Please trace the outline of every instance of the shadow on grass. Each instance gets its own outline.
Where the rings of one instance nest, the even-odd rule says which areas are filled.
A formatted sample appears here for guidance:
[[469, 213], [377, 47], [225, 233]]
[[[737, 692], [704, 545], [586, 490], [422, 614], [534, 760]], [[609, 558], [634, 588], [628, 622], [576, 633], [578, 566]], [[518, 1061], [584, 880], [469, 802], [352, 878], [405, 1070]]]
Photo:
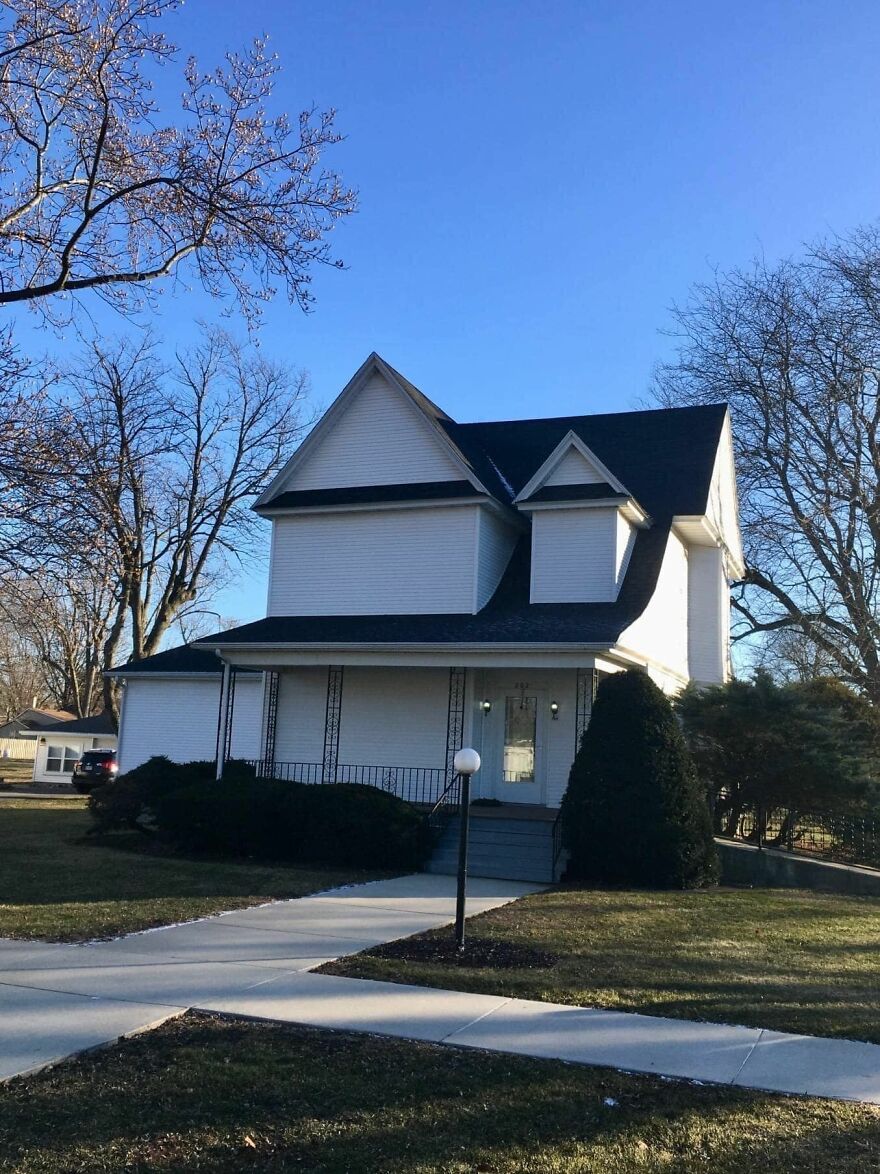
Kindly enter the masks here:
[[268, 1024], [243, 1024], [190, 1015], [147, 1035], [0, 1089], [0, 1151], [20, 1174], [65, 1170], [303, 1170], [338, 1173], [354, 1171], [588, 1171], [598, 1174], [636, 1170], [707, 1170], [739, 1174], [758, 1158], [766, 1172], [827, 1171], [854, 1174], [875, 1169], [880, 1151], [880, 1113], [864, 1108], [692, 1085], [550, 1062]]

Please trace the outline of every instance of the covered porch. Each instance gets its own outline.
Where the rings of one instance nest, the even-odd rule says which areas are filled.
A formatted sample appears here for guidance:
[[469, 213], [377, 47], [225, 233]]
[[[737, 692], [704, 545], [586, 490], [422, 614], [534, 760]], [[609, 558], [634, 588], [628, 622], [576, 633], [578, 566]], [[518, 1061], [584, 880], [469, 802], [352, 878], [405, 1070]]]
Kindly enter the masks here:
[[[454, 786], [452, 760], [462, 745], [472, 745], [482, 756], [482, 768], [473, 780], [473, 797], [485, 803], [556, 809], [561, 802], [576, 749], [589, 719], [599, 676], [615, 667], [583, 655], [579, 664], [484, 664], [366, 663], [360, 659], [344, 663], [282, 663], [263, 656], [264, 677], [260, 755], [254, 762], [259, 775], [307, 783], [358, 783], [377, 787], [430, 809]], [[223, 649], [225, 667], [218, 725], [218, 759], [228, 759], [235, 704], [235, 672], [240, 658]], [[251, 656], [240, 667], [258, 667]]]

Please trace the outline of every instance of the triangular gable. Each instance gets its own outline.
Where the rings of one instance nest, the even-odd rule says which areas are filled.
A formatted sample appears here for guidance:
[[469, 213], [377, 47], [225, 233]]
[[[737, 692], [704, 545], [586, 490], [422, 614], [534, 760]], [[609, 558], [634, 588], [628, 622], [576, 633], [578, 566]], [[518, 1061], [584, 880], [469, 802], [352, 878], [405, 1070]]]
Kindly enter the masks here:
[[569, 431], [543, 463], [516, 498], [517, 503], [526, 501], [531, 495], [544, 486], [586, 484], [608, 484], [616, 492], [631, 496], [626, 488], [574, 431]]
[[259, 510], [282, 492], [323, 488], [469, 480], [479, 494], [488, 493], [439, 423], [450, 418], [373, 352], [255, 504]]

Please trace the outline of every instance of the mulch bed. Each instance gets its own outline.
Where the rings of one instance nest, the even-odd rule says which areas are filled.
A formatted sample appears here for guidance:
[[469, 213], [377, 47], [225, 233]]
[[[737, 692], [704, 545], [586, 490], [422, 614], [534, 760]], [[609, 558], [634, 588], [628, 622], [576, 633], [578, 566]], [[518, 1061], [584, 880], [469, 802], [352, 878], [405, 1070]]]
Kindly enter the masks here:
[[466, 968], [507, 969], [549, 969], [559, 961], [558, 955], [501, 939], [467, 936], [463, 954], [459, 952], [450, 932], [449, 937], [415, 937], [393, 941], [364, 952], [369, 956], [419, 962], [438, 962]]

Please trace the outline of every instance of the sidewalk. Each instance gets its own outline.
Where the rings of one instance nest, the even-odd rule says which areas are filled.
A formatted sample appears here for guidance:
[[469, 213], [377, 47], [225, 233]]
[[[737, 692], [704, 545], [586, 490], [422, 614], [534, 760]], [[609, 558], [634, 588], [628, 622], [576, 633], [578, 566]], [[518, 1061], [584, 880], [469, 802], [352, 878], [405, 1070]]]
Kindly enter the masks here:
[[[340, 1030], [365, 1032], [787, 1093], [798, 1093], [880, 1104], [880, 1045], [798, 1036], [777, 1032], [314, 974], [310, 970], [333, 958], [448, 923], [454, 915], [454, 877], [418, 875], [340, 889], [102, 943], [68, 946], [0, 940], [0, 1079], [31, 1071], [74, 1053], [150, 1027], [191, 1008]], [[504, 904], [538, 887], [517, 882], [471, 880], [468, 914]]]

